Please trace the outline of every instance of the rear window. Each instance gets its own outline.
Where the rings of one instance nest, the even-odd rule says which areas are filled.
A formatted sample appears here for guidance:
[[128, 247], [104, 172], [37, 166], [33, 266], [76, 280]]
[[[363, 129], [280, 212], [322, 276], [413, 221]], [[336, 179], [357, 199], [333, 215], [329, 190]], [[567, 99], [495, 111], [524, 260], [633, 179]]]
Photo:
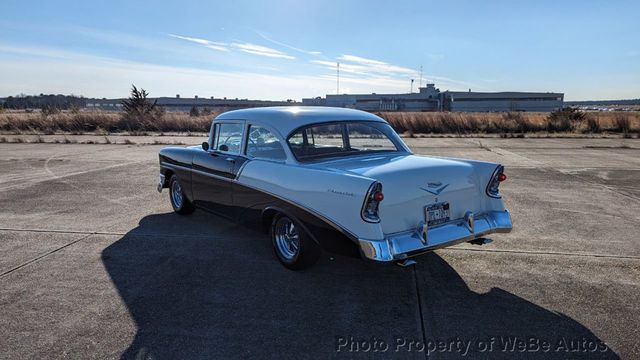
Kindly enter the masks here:
[[287, 141], [296, 158], [300, 161], [361, 154], [375, 152], [392, 152], [404, 150], [397, 135], [388, 124], [380, 122], [345, 121], [332, 123], [315, 124], [297, 130], [289, 136]]

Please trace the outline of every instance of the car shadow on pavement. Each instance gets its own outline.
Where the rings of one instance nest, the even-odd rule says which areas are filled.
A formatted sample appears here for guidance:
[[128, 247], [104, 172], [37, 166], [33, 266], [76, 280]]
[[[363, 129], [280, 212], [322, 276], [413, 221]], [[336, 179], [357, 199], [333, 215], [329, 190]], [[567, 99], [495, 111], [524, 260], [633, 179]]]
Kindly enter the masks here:
[[[408, 358], [424, 358], [432, 345], [430, 340], [472, 340], [488, 335], [554, 337], [559, 334], [569, 339], [582, 337], [598, 341], [594, 334], [575, 320], [548, 310], [499, 288], [483, 295], [471, 291], [452, 267], [436, 254], [424, 255], [428, 268], [418, 272], [393, 265], [373, 266], [364, 261], [325, 255], [315, 267], [302, 272], [288, 271], [277, 262], [267, 237], [212, 215], [199, 211], [187, 217], [170, 213], [145, 216], [140, 224], [102, 252], [102, 261], [138, 329], [134, 339], [123, 354], [123, 358], [152, 359], [175, 358], [313, 358], [370, 356]], [[506, 353], [510, 356], [577, 357], [596, 355], [600, 358], [617, 358], [610, 350], [605, 353]], [[490, 354], [477, 351], [470, 357], [505, 355], [497, 351]], [[461, 357], [462, 353], [454, 349], [438, 355]], [[429, 289], [417, 291], [416, 284]], [[378, 352], [372, 352], [376, 339]], [[412, 340], [415, 344], [411, 350], [407, 346]], [[425, 325], [420, 321], [421, 312], [425, 319]]]
[[[418, 281], [421, 286], [422, 311], [427, 329], [436, 340], [458, 339], [471, 340], [469, 350], [466, 356], [473, 359], [480, 358], [512, 357], [554, 359], [580, 358], [595, 359], [616, 359], [620, 357], [590, 330], [579, 322], [564, 314], [546, 309], [523, 298], [497, 287], [492, 287], [487, 293], [479, 293], [471, 290], [461, 276], [440, 256], [435, 253], [431, 253], [423, 255], [418, 268]], [[435, 358], [460, 358], [460, 352], [435, 350]]]

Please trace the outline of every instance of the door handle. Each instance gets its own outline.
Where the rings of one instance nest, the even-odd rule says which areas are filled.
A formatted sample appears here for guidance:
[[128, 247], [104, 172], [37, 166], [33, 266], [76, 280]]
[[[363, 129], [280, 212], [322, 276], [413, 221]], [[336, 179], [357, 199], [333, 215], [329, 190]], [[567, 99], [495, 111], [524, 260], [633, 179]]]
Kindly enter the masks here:
[[235, 159], [230, 157], [229, 157], [225, 159], [226, 161], [231, 163], [235, 163]]

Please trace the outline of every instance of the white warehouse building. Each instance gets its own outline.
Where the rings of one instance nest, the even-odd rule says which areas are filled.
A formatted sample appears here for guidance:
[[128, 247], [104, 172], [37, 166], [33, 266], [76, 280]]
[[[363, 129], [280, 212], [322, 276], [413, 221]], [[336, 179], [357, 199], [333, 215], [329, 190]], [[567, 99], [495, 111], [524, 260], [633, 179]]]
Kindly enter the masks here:
[[393, 94], [358, 94], [326, 95], [326, 99], [320, 97], [302, 99], [303, 105], [328, 106], [353, 108], [368, 111], [446, 111], [469, 112], [498, 112], [517, 111], [540, 112], [550, 112], [563, 108], [564, 93], [538, 92], [482, 92], [446, 91], [442, 92], [433, 85], [428, 83], [426, 87], [421, 87], [417, 93]]

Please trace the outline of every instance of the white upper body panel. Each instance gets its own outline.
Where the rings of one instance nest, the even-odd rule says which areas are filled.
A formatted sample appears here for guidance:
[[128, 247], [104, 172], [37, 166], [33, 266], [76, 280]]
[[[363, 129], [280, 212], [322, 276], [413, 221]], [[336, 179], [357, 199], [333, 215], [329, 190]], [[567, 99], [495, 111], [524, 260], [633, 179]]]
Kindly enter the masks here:
[[362, 111], [342, 108], [322, 107], [316, 107], [282, 106], [280, 107], [268, 107], [244, 109], [226, 112], [216, 117], [214, 121], [229, 120], [243, 120], [265, 125], [279, 132], [279, 134], [284, 140], [294, 130], [302, 126], [318, 123], [337, 121], [362, 120], [380, 122], [386, 122], [378, 116]]

